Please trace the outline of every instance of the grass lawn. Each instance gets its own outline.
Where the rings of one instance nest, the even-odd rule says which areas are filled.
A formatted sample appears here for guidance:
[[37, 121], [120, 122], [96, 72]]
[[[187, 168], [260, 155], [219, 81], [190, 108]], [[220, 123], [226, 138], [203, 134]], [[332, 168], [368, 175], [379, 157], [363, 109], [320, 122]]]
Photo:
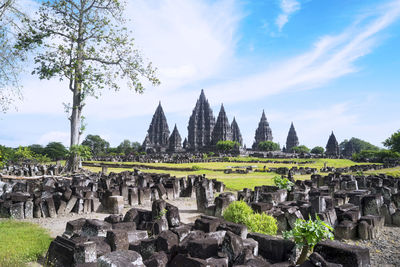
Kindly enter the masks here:
[[[269, 185], [273, 185], [273, 178], [278, 174], [269, 172], [254, 172], [246, 174], [240, 174], [234, 173], [230, 174], [226, 174], [220, 171], [204, 170], [206, 169], [195, 171], [186, 172], [184, 171], [171, 171], [151, 169], [141, 169], [142, 172], [147, 173], [168, 173], [172, 176], [181, 177], [185, 177], [188, 175], [200, 175], [205, 174], [207, 178], [212, 179], [216, 179], [223, 182], [226, 186], [228, 190], [234, 190], [236, 191], [241, 190], [244, 188], [249, 188], [254, 189], [255, 186]], [[108, 171], [117, 173], [125, 171], [132, 171], [132, 168], [108, 168]], [[98, 167], [84, 167], [84, 168], [94, 172], [100, 172], [102, 168]], [[294, 179], [306, 179], [310, 177], [309, 175], [297, 175]]]
[[[248, 188], [252, 189], [256, 186], [267, 185], [272, 185], [273, 183], [272, 178], [278, 174], [274, 173], [254, 172], [247, 174], [235, 174], [237, 173], [227, 174], [223, 173], [222, 171], [231, 167], [248, 166], [253, 166], [259, 169], [267, 168], [286, 167], [291, 168], [292, 166], [317, 168], [318, 170], [324, 166], [324, 164], [331, 167], [343, 167], [355, 165], [368, 164], [366, 163], [358, 163], [345, 159], [271, 159], [244, 157], [236, 157], [229, 160], [241, 161], [239, 162], [219, 162], [197, 163], [185, 163], [181, 164], [165, 163], [150, 163], [128, 162], [117, 163], [106, 162], [109, 164], [135, 164], [156, 167], [166, 167], [177, 170], [140, 169], [142, 172], [153, 173], [168, 173], [172, 176], [180, 177], [184, 177], [191, 174], [198, 175], [206, 174], [206, 178], [216, 179], [225, 183], [228, 190], [241, 190], [244, 188]], [[128, 170], [132, 172], [132, 168], [108, 168], [108, 172], [120, 172]], [[85, 168], [95, 172], [101, 171], [101, 168], [97, 167], [85, 167]], [[305, 175], [303, 176], [295, 176], [295, 179], [309, 179], [310, 175]], [[178, 169], [187, 168], [191, 169], [195, 166], [196, 171], [182, 171]], [[293, 164], [278, 163], [283, 161], [293, 161]], [[247, 161], [262, 161], [259, 163], [252, 163]], [[270, 161], [272, 160], [277, 163], [267, 163], [266, 161]]]
[[52, 239], [45, 229], [42, 228], [35, 224], [25, 222], [21, 222], [7, 219], [7, 220], [0, 220], [0, 266], [23, 266], [28, 262], [35, 261], [46, 253]]
[[373, 171], [369, 171], [363, 173], [365, 174], [377, 174], [384, 173], [391, 176], [395, 177], [400, 178], [400, 167], [398, 166], [399, 167], [385, 169], [381, 170]]

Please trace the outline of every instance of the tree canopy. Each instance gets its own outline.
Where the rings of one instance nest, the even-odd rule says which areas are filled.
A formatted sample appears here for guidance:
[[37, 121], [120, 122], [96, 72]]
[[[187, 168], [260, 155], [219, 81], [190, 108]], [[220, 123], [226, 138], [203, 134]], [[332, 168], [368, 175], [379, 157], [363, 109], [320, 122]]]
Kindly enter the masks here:
[[232, 151], [234, 149], [239, 147], [241, 145], [238, 142], [234, 141], [227, 140], [225, 141], [221, 140], [217, 142], [216, 147], [219, 151], [225, 152]]
[[82, 145], [89, 147], [91, 152], [93, 156], [99, 156], [106, 153], [108, 148], [110, 147], [110, 143], [105, 140], [98, 135], [88, 135], [84, 140], [82, 143]]
[[20, 29], [17, 22], [21, 20], [25, 15], [20, 11], [16, 5], [15, 0], [0, 0], [0, 111], [6, 112], [14, 100], [21, 97], [20, 88], [18, 81], [18, 75], [21, 71], [21, 62], [25, 57], [23, 51], [14, 48], [16, 41], [16, 34]]
[[345, 156], [346, 157], [351, 157], [354, 153], [358, 153], [364, 150], [375, 151], [381, 150], [380, 149], [380, 148], [371, 144], [370, 143], [360, 139], [352, 137], [349, 141], [347, 139], [340, 143], [339, 147], [340, 149], [340, 154]]
[[314, 147], [313, 150], [312, 148], [310, 152], [314, 154], [317, 154], [322, 155], [324, 152], [325, 151], [323, 147], [319, 146]]
[[398, 131], [394, 133], [388, 138], [383, 142], [384, 146], [387, 147], [394, 152], [396, 152], [400, 153], [400, 130], [398, 130]]
[[[87, 96], [99, 97], [99, 89], [107, 88], [118, 90], [121, 85], [121, 81], [126, 81], [128, 86], [138, 92], [143, 92], [144, 88], [142, 78], [147, 80], [154, 85], [158, 85], [159, 81], [155, 75], [155, 70], [150, 63], [146, 64], [140, 52], [135, 49], [134, 42], [130, 36], [130, 32], [124, 27], [125, 21], [122, 15], [125, 5], [123, 1], [115, 0], [49, 0], [43, 1], [35, 18], [25, 20], [27, 31], [19, 35], [18, 49], [29, 50], [39, 46], [43, 48], [37, 51], [35, 58], [36, 67], [33, 72], [41, 79], [57, 78], [68, 81], [68, 88], [72, 95], [72, 103], [65, 105], [70, 117], [71, 137], [70, 146], [79, 145], [82, 129], [82, 112]], [[79, 157], [75, 155], [70, 158], [68, 165], [71, 170], [76, 170], [79, 165]]]
[[298, 154], [305, 153], [309, 153], [310, 151], [311, 150], [304, 145], [300, 145], [300, 146], [293, 147], [292, 150], [296, 153], [300, 153]]
[[280, 145], [271, 141], [263, 141], [258, 144], [258, 149], [262, 151], [276, 151], [280, 150]]

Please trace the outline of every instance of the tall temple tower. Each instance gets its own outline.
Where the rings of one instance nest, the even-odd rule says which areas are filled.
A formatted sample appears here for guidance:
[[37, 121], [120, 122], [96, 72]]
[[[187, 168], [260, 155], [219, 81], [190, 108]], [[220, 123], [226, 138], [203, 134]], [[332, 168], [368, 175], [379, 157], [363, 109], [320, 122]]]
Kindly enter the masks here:
[[232, 141], [235, 141], [239, 143], [241, 147], [242, 145], [243, 147], [243, 141], [241, 133], [238, 125], [234, 116], [231, 126], [232, 134]]
[[272, 131], [266, 118], [264, 110], [263, 110], [261, 118], [257, 130], [256, 128], [255, 137], [255, 141], [253, 144], [253, 149], [257, 149], [257, 147], [260, 142], [267, 141], [272, 141], [273, 139], [272, 135]]
[[216, 145], [218, 141], [221, 141], [232, 140], [232, 133], [230, 124], [226, 115], [225, 110], [223, 105], [222, 103], [221, 107], [216, 123], [213, 130], [211, 143], [212, 145]]
[[333, 130], [328, 140], [326, 147], [326, 155], [332, 157], [339, 157], [340, 153], [338, 142], [333, 132]]
[[293, 147], [295, 147], [299, 145], [299, 141], [297, 135], [297, 134], [294, 127], [293, 122], [292, 122], [289, 130], [286, 142], [286, 152], [291, 153], [293, 152]]
[[171, 152], [178, 152], [182, 151], [182, 140], [176, 125], [175, 123], [175, 126], [172, 132], [170, 137], [169, 138], [169, 146], [168, 151]]
[[160, 102], [154, 114], [148, 130], [147, 135], [143, 143], [143, 147], [146, 151], [150, 149], [159, 152], [164, 152], [168, 147], [168, 141], [170, 133], [166, 118], [164, 113]]
[[189, 120], [188, 129], [188, 140], [187, 149], [194, 151], [207, 147], [211, 144], [212, 134], [214, 127], [215, 123], [215, 119], [211, 108], [208, 101], [205, 96], [203, 88], [200, 95], [200, 96], [196, 103], [196, 105]]

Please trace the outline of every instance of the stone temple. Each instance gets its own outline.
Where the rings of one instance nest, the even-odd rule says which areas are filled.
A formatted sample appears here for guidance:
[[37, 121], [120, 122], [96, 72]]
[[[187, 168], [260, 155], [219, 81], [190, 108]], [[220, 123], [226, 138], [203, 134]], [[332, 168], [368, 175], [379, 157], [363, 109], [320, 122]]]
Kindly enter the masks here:
[[338, 142], [336, 139], [335, 134], [334, 136], [333, 130], [328, 140], [326, 147], [326, 155], [330, 157], [339, 157], [340, 153]]
[[232, 134], [232, 141], [235, 141], [239, 143], [241, 147], [242, 145], [243, 147], [243, 141], [241, 133], [238, 125], [234, 116], [231, 126]]
[[169, 138], [169, 143], [168, 152], [179, 152], [183, 151], [182, 146], [182, 140], [176, 125], [175, 123], [175, 126]]
[[226, 115], [225, 110], [223, 105], [221, 105], [221, 108], [215, 125], [213, 130], [212, 135], [211, 145], [216, 145], [218, 141], [224, 141], [228, 140], [232, 141], [232, 131], [231, 126]]
[[294, 127], [293, 122], [292, 122], [289, 130], [286, 142], [286, 152], [291, 153], [293, 152], [293, 147], [295, 147], [299, 145], [299, 141], [297, 135], [297, 134]]
[[147, 135], [143, 143], [143, 147], [145, 151], [164, 152], [168, 149], [169, 137], [170, 133], [167, 121], [163, 110], [160, 102], [154, 114], [148, 130]]
[[259, 143], [265, 141], [272, 141], [273, 139], [272, 135], [272, 131], [266, 118], [264, 110], [263, 110], [261, 118], [257, 130], [256, 128], [255, 137], [255, 141], [253, 144], [253, 149], [257, 149]]
[[215, 125], [215, 119], [211, 108], [208, 101], [205, 96], [204, 90], [202, 90], [199, 98], [196, 103], [196, 105], [189, 120], [188, 129], [188, 143], [186, 149], [190, 150], [195, 151], [201, 150], [210, 146], [212, 137], [212, 133]]

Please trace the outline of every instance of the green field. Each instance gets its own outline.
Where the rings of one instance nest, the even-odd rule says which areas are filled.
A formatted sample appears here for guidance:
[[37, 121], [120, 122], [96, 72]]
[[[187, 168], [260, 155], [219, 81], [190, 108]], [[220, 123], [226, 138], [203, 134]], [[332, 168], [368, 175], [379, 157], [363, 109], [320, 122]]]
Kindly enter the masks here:
[[[266, 159], [243, 157], [237, 157], [229, 159], [241, 162], [220, 162], [198, 163], [185, 163], [181, 164], [163, 163], [143, 163], [135, 162], [115, 163], [107, 162], [107, 164], [120, 164], [124, 165], [133, 164], [155, 167], [167, 167], [173, 170], [150, 169], [140, 168], [141, 172], [152, 173], [168, 173], [172, 176], [180, 177], [184, 177], [191, 174], [196, 175], [200, 175], [205, 174], [207, 178], [216, 179], [225, 183], [227, 189], [234, 190], [240, 190], [244, 188], [254, 188], [254, 186], [269, 185], [273, 184], [272, 178], [278, 174], [271, 172], [251, 172], [247, 174], [237, 174], [239, 173], [225, 174], [223, 171], [231, 167], [250, 166], [259, 169], [267, 168], [286, 167], [290, 168], [294, 166], [301, 167], [306, 167], [317, 168], [317, 171], [325, 165], [332, 167], [342, 167], [366, 164], [368, 163], [358, 163], [345, 159]], [[132, 172], [132, 168], [108, 168], [108, 172], [120, 172], [128, 170]], [[311, 175], [297, 175], [294, 179], [309, 179]], [[85, 168], [95, 172], [101, 171], [101, 167], [85, 167]], [[196, 169], [195, 171], [182, 171], [181, 168]], [[279, 162], [283, 161], [293, 161], [293, 164], [278, 163]], [[393, 173], [400, 172], [400, 169], [386, 169], [392, 171]], [[264, 162], [272, 160], [278, 162], [276, 163], [270, 163]], [[265, 161], [259, 163], [253, 163], [248, 161]], [[306, 163], [312, 161], [312, 163]]]
[[26, 263], [36, 261], [46, 253], [52, 239], [45, 229], [42, 228], [35, 224], [24, 222], [20, 222], [12, 220], [0, 220], [0, 266], [24, 266]]

